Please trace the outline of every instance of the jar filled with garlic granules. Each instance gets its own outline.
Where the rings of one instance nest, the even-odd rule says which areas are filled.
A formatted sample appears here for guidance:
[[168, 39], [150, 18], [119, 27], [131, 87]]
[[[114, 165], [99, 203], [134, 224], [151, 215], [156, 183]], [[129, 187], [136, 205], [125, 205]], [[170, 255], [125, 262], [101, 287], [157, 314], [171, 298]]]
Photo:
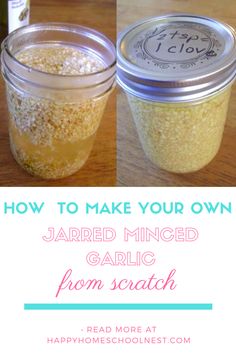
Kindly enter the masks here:
[[205, 166], [214, 158], [218, 151], [221, 143], [227, 112], [231, 87], [236, 75], [236, 36], [234, 30], [227, 25], [212, 19], [188, 14], [172, 14], [164, 16], [146, 19], [132, 25], [121, 33], [118, 40], [118, 82], [126, 93], [141, 143], [146, 154], [150, 160], [164, 170], [176, 173], [184, 173], [197, 171]]
[[115, 81], [115, 62], [116, 56], [114, 44], [101, 33], [85, 27], [68, 24], [50, 23], [44, 23], [24, 27], [15, 31], [9, 35], [3, 43], [1, 60], [3, 76], [5, 80], [9, 113], [9, 131], [11, 150], [17, 162], [31, 174], [47, 179], [54, 179], [66, 177], [74, 173], [84, 165], [91, 151], [96, 133], [100, 123], [107, 100]]

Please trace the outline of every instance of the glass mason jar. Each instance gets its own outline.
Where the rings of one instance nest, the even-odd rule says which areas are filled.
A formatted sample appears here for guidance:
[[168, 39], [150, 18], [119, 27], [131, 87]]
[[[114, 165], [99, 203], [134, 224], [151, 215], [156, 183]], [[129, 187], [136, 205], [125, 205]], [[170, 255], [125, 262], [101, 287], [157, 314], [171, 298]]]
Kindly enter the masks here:
[[43, 23], [24, 27], [13, 32], [3, 41], [1, 60], [3, 76], [5, 80], [9, 113], [9, 132], [11, 151], [18, 164], [31, 174], [47, 179], [54, 179], [66, 177], [78, 171], [87, 160], [93, 145], [94, 139], [101, 120], [106, 103], [115, 81], [115, 61], [116, 57], [115, 48], [112, 42], [102, 34], [92, 29], [76, 25], [53, 23]]
[[197, 171], [205, 166], [214, 158], [218, 151], [221, 143], [226, 119], [231, 87], [236, 75], [236, 38], [234, 30], [230, 27], [213, 19], [186, 14], [171, 14], [160, 17], [146, 19], [132, 25], [120, 34], [118, 41], [118, 82], [126, 93], [141, 143], [148, 158], [162, 169], [176, 173], [184, 173]]

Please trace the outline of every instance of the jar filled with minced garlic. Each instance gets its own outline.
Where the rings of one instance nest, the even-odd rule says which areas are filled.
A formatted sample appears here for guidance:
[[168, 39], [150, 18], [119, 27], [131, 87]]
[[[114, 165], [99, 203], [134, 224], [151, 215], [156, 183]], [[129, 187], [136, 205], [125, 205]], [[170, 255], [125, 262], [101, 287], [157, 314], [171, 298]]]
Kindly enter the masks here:
[[118, 82], [127, 94], [128, 100], [141, 143], [148, 158], [162, 169], [176, 173], [185, 173], [197, 171], [207, 165], [216, 155], [220, 147], [227, 114], [231, 88], [236, 75], [236, 33], [230, 26], [210, 18], [186, 14], [171, 14], [164, 16], [146, 19], [132, 25], [122, 32], [118, 39]]
[[3, 43], [1, 60], [3, 76], [5, 80], [9, 113], [9, 133], [11, 150], [16, 161], [29, 173], [46, 179], [56, 179], [68, 176], [79, 170], [87, 160], [93, 145], [94, 139], [101, 120], [106, 103], [115, 81], [115, 62], [116, 56], [114, 44], [101, 33], [85, 27], [67, 24], [43, 23], [24, 27], [10, 34]]

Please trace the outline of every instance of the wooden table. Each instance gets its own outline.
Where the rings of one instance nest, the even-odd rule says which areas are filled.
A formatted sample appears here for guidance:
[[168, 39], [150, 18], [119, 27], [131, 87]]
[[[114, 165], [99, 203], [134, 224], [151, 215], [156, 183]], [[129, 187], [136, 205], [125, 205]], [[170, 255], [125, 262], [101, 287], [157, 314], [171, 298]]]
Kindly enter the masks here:
[[[228, 117], [221, 148], [216, 158], [206, 167], [200, 171], [195, 173], [182, 175], [168, 173], [159, 169], [150, 162], [145, 156], [138, 138], [137, 134], [125, 95], [119, 89], [118, 96], [118, 122], [117, 135], [118, 143], [117, 148], [118, 160], [117, 165], [118, 185], [123, 186], [236, 186], [236, 84], [234, 84], [229, 108]], [[169, 0], [165, 1], [149, 0], [118, 0], [118, 11], [117, 15], [118, 25], [118, 32], [133, 22], [146, 17], [159, 15], [174, 12], [189, 12], [217, 18], [227, 23], [236, 29], [236, 0], [200, 0], [196, 1], [192, 0]]]
[[[84, 167], [77, 173], [70, 177], [56, 181], [47, 181], [30, 176], [19, 167], [12, 157], [9, 146], [7, 123], [7, 111], [3, 80], [0, 78], [0, 115], [1, 119], [0, 130], [0, 186], [110, 186], [116, 184], [116, 121], [115, 117], [116, 107], [116, 97], [115, 92], [111, 95], [100, 127], [98, 131], [96, 141], [90, 157]], [[106, 34], [111, 39], [115, 42], [116, 36], [116, 3], [112, 0], [31, 0], [31, 23], [40, 22], [68, 22], [91, 27]]]

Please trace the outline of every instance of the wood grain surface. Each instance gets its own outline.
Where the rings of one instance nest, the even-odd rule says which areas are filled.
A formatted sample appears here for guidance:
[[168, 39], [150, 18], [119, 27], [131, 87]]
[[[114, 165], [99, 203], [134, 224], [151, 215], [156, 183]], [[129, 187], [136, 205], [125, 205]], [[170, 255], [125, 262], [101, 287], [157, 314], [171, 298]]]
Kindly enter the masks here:
[[[100, 127], [98, 131], [94, 147], [87, 162], [81, 170], [72, 176], [56, 181], [47, 181], [31, 176], [22, 170], [14, 160], [11, 154], [9, 146], [7, 122], [7, 109], [4, 88], [4, 83], [2, 78], [0, 78], [0, 116], [1, 120], [0, 127], [0, 186], [108, 186], [115, 185], [116, 181], [116, 96], [114, 91], [109, 99], [105, 113]], [[114, 0], [31, 0], [31, 23], [42, 22], [65, 22], [78, 24], [90, 27], [102, 32], [115, 42], [116, 36], [116, 4]]]
[[[117, 165], [118, 185], [121, 186], [236, 186], [236, 84], [234, 84], [232, 92], [228, 116], [221, 148], [218, 154], [212, 162], [206, 167], [198, 172], [190, 174], [172, 174], [159, 169], [148, 160], [143, 151], [135, 128], [125, 95], [119, 89], [117, 106], [118, 112], [118, 120], [117, 137], [118, 141], [117, 150], [118, 158]], [[214, 17], [227, 23], [236, 29], [236, 0], [200, 0], [196, 1], [192, 0], [130, 0], [118, 0], [118, 9], [117, 13], [118, 31], [120, 31], [133, 22], [145, 17], [156, 16], [167, 13], [176, 12], [187, 12]]]

